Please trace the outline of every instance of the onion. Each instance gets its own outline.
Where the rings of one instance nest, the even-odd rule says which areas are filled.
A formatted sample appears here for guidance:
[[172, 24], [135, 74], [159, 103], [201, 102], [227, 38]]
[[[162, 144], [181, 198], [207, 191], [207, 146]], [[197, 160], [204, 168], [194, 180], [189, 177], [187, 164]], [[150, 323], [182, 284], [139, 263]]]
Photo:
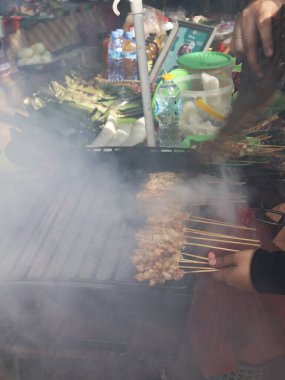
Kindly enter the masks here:
[[35, 55], [40, 55], [44, 54], [44, 53], [46, 50], [45, 45], [43, 43], [39, 42], [31, 46], [31, 48], [33, 51]]
[[43, 63], [42, 62], [41, 56], [37, 55], [35, 55], [29, 59], [30, 63], [28, 63], [32, 65], [35, 64], [33, 65], [39, 64]]
[[43, 63], [47, 64], [51, 62], [52, 60], [52, 55], [49, 51], [45, 51], [45, 52], [41, 57]]
[[18, 57], [21, 58], [29, 58], [33, 56], [34, 54], [34, 53], [33, 49], [29, 48], [21, 48], [17, 53]]

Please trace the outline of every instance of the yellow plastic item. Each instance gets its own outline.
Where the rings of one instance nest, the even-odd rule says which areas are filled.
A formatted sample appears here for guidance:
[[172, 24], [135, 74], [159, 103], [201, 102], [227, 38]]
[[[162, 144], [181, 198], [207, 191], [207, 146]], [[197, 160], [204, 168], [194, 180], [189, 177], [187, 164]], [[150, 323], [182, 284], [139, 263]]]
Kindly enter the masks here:
[[225, 116], [221, 114], [211, 107], [200, 98], [197, 98], [195, 101], [195, 105], [202, 110], [208, 114], [215, 119], [222, 122], [223, 121], [225, 120]]
[[162, 79], [165, 80], [173, 80], [174, 79], [174, 75], [171, 73], [165, 73], [162, 75]]

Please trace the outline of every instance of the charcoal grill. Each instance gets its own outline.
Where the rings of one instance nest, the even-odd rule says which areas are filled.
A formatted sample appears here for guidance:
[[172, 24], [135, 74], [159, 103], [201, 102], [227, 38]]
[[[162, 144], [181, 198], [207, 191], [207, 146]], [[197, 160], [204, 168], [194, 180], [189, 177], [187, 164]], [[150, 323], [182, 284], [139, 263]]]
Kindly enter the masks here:
[[[0, 313], [0, 351], [15, 354], [23, 360], [37, 355], [75, 360], [82, 357], [94, 360], [102, 355], [115, 356], [125, 370], [130, 362], [143, 364], [145, 360], [157, 360], [164, 365], [175, 360], [184, 330], [190, 306], [193, 287], [193, 277], [189, 276], [182, 280], [151, 288], [145, 283], [139, 283], [134, 280], [135, 269], [129, 259], [135, 247], [134, 234], [145, 222], [137, 209], [136, 195], [147, 174], [154, 171], [187, 171], [190, 176], [195, 177], [203, 171], [213, 174], [218, 169], [213, 166], [202, 168], [194, 152], [177, 149], [143, 149], [111, 149], [83, 152], [78, 151], [61, 154], [55, 170], [48, 176], [26, 173], [12, 179], [6, 179], [1, 186], [0, 212], [6, 217], [1, 221], [0, 270], [0, 306], [4, 312]], [[137, 379], [124, 373], [124, 378]]]
[[[129, 259], [135, 247], [134, 234], [145, 222], [137, 209], [136, 195], [148, 172], [158, 170], [187, 170], [193, 177], [199, 173], [198, 164], [189, 165], [190, 152], [165, 152], [144, 150], [139, 153], [132, 152], [132, 157], [116, 152], [74, 152], [64, 154], [54, 170], [48, 175], [26, 173], [2, 181], [0, 211], [6, 218], [1, 221], [0, 272], [0, 304], [3, 311], [0, 315], [0, 350], [4, 353], [12, 353], [26, 362], [27, 358], [38, 356], [71, 359], [85, 358], [93, 359], [103, 354], [112, 357], [117, 355], [127, 368], [126, 363], [142, 363], [146, 360], [156, 360], [160, 363], [169, 363], [175, 360], [184, 330], [191, 301], [193, 279], [190, 275], [185, 279], [150, 288], [147, 283], [139, 283], [134, 279], [135, 269]], [[193, 153], [193, 164], [196, 159]]]

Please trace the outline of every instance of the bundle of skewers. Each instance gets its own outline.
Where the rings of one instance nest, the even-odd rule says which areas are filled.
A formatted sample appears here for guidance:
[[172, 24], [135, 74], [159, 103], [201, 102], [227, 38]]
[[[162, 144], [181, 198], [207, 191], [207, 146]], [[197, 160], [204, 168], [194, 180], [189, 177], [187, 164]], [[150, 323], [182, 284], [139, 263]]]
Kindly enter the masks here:
[[[198, 229], [196, 228], [184, 227], [185, 237], [185, 246], [205, 248], [211, 249], [216, 251], [229, 252], [235, 252], [244, 248], [258, 248], [261, 242], [257, 239], [232, 235], [228, 233], [222, 233]], [[223, 230], [227, 229], [239, 230], [253, 233], [257, 230], [252, 227], [242, 226], [244, 225], [230, 224], [219, 220], [195, 216], [191, 216], [187, 219], [187, 223], [201, 224], [203, 226], [214, 226]]]
[[269, 162], [279, 158], [284, 158], [285, 152], [285, 145], [280, 145], [272, 143], [273, 136], [269, 132], [267, 133], [260, 131], [260, 127], [273, 122], [278, 119], [269, 118], [268, 120], [258, 124], [254, 127], [250, 128], [230, 137], [225, 141], [221, 141], [217, 140], [212, 142], [203, 143], [199, 148], [201, 154], [205, 161], [210, 161], [210, 156], [215, 151], [216, 156], [214, 158], [214, 162], [227, 161], [230, 163], [234, 160], [238, 160], [244, 162], [245, 160], [250, 163], [258, 163]]
[[[179, 280], [189, 274], [208, 274], [219, 270], [209, 266], [208, 259], [201, 254], [193, 253], [188, 248], [199, 250], [207, 248], [208, 250], [212, 249], [218, 252], [235, 252], [246, 247], [258, 248], [260, 243], [257, 239], [241, 237], [215, 232], [205, 231], [206, 227], [239, 230], [254, 233], [254, 228], [228, 223], [221, 221], [192, 215], [188, 212], [183, 211], [182, 206], [177, 199], [169, 199], [168, 195], [176, 184], [181, 181], [181, 177], [173, 173], [157, 173], [151, 174], [142, 192], [138, 194], [138, 200], [143, 203], [142, 211], [146, 214], [146, 225], [139, 230], [136, 235], [137, 248], [132, 257], [132, 261], [138, 272], [135, 277], [138, 282], [149, 281], [150, 287], [171, 280]], [[151, 207], [147, 207], [148, 202]], [[201, 229], [196, 226], [201, 225]]]
[[[235, 235], [212, 232], [197, 228], [190, 228], [185, 226], [182, 218], [185, 217], [185, 213], [175, 214], [181, 218], [172, 221], [172, 225], [161, 222], [146, 226], [137, 233], [136, 238], [138, 246], [132, 259], [139, 273], [134, 277], [139, 281], [143, 281], [148, 280], [151, 286], [158, 284], [162, 284], [168, 280], [181, 280], [186, 274], [205, 273], [211, 273], [219, 270], [210, 267], [207, 258], [201, 255], [190, 253], [188, 249], [206, 249], [224, 253], [228, 252], [232, 253], [242, 249], [251, 248], [257, 248], [261, 245], [258, 239], [240, 237]], [[206, 218], [194, 217], [187, 213], [186, 220], [187, 223], [201, 223], [201, 225], [208, 225], [237, 230], [244, 230], [248, 232], [255, 232], [254, 228], [238, 225], [230, 224], [217, 220]]]

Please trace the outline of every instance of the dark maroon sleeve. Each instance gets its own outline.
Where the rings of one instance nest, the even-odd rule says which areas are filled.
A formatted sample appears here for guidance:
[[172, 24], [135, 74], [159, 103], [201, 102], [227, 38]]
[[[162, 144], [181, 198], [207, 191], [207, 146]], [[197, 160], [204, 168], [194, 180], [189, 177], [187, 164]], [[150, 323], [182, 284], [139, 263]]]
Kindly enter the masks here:
[[269, 253], [268, 251], [262, 249], [258, 249], [254, 254], [252, 259], [250, 271], [251, 273], [251, 278], [253, 286], [258, 292], [263, 293], [270, 293], [274, 294], [285, 295], [285, 252], [280, 251], [274, 252]]

